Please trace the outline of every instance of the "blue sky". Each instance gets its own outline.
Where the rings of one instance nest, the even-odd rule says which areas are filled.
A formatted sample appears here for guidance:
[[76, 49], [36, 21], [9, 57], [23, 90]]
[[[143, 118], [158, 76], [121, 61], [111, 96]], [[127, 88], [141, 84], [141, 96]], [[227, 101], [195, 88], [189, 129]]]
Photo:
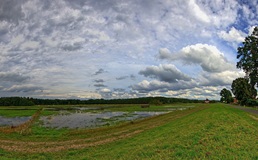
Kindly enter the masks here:
[[220, 99], [219, 91], [225, 87], [229, 89], [233, 80], [244, 75], [242, 71], [236, 68], [236, 49], [243, 42], [245, 37], [252, 32], [253, 27], [257, 25], [258, 7], [257, 1], [217, 0], [112, 0], [105, 1], [96, 0], [9, 0], [0, 2], [0, 97], [15, 96], [22, 96], [40, 98], [79, 98], [83, 99], [94, 98], [128, 98], [148, 96], [161, 96], [200, 99]]

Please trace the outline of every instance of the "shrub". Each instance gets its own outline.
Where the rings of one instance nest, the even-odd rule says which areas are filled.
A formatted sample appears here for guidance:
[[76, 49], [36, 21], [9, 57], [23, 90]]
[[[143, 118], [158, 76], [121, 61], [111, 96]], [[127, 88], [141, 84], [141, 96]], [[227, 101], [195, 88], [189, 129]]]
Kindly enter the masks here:
[[253, 106], [258, 106], [258, 101], [255, 99], [249, 99], [246, 101], [246, 105], [248, 106], [255, 107]]

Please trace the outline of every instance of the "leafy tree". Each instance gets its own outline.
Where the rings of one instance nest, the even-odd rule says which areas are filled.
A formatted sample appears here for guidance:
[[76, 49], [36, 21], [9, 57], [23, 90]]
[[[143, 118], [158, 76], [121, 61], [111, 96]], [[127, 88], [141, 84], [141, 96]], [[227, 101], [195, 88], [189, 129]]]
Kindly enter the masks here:
[[256, 90], [253, 90], [255, 89], [255, 85], [258, 86], [258, 27], [256, 26], [253, 31], [251, 35], [246, 37], [244, 43], [243, 41], [243, 46], [238, 47], [238, 50], [237, 59], [239, 59], [239, 62], [237, 62], [237, 68], [243, 69], [246, 73], [247, 77], [249, 78], [250, 84], [253, 89], [252, 95], [252, 98], [256, 98], [257, 94]]
[[222, 89], [220, 93], [221, 99], [221, 100], [219, 101], [228, 103], [233, 102], [233, 100], [231, 92], [225, 88], [223, 89]]
[[253, 93], [255, 89], [249, 84], [248, 79], [244, 78], [238, 78], [234, 80], [231, 87], [232, 87], [232, 92], [235, 96], [240, 102], [241, 106], [242, 105], [246, 104], [248, 99], [252, 99]]

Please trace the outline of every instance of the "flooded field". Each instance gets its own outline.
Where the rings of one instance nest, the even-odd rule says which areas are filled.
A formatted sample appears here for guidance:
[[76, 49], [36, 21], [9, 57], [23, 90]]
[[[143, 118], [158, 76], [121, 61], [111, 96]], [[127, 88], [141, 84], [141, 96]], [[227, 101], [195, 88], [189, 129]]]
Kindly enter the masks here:
[[8, 117], [0, 116], [0, 126], [16, 126], [26, 122], [26, 121], [30, 120], [31, 117], [30, 116], [28, 117], [11, 117], [13, 118]]
[[[48, 107], [43, 110], [44, 113], [48, 112], [49, 114], [41, 114], [37, 120], [37, 124], [43, 127], [59, 129], [64, 128], [74, 129], [77, 128], [95, 128], [103, 126], [109, 126], [117, 124], [123, 122], [127, 122], [142, 119], [149, 117], [163, 114], [177, 110], [184, 110], [193, 106], [185, 107], [176, 107], [164, 106], [155, 108], [155, 107], [144, 109], [137, 107], [134, 108], [130, 107], [126, 108], [122, 108], [110, 107], [111, 106], [105, 107], [69, 107], [67, 108], [50, 108]], [[10, 117], [0, 116], [0, 126], [17, 126], [28, 121], [35, 112], [34, 110], [30, 116], [20, 116]], [[13, 110], [9, 112], [17, 112], [14, 108]]]
[[57, 115], [45, 116], [41, 117], [40, 120], [41, 121], [43, 126], [45, 127], [58, 128], [56, 129], [63, 128], [93, 128], [101, 126], [112, 125], [113, 125], [120, 122], [126, 121], [130, 121], [138, 119], [140, 119], [152, 116], [166, 113], [168, 112], [145, 112], [141, 111], [129, 112], [109, 112], [103, 111], [105, 112], [99, 112], [95, 113], [89, 112], [77, 112], [75, 113], [63, 112]]

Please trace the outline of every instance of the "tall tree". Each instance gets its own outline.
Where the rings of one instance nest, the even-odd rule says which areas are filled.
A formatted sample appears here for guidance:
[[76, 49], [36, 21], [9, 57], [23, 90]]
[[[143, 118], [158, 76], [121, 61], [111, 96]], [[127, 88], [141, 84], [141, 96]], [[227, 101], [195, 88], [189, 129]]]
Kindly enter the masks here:
[[231, 87], [232, 87], [232, 92], [235, 96], [237, 99], [238, 100], [239, 100], [241, 105], [242, 105], [246, 104], [248, 99], [252, 99], [253, 94], [254, 90], [250, 84], [249, 85], [248, 79], [244, 78], [238, 78], [234, 80]]
[[233, 100], [231, 92], [225, 88], [223, 88], [220, 93], [221, 97], [221, 100], [219, 101], [224, 102], [228, 103], [233, 102]]
[[252, 98], [254, 98], [257, 96], [257, 92], [255, 89], [255, 85], [258, 86], [258, 27], [256, 26], [253, 31], [251, 35], [246, 37], [244, 43], [243, 41], [243, 46], [238, 47], [238, 50], [237, 59], [239, 59], [239, 62], [237, 62], [237, 68], [243, 69], [246, 73], [246, 75], [249, 79], [251, 86], [253, 89]]

